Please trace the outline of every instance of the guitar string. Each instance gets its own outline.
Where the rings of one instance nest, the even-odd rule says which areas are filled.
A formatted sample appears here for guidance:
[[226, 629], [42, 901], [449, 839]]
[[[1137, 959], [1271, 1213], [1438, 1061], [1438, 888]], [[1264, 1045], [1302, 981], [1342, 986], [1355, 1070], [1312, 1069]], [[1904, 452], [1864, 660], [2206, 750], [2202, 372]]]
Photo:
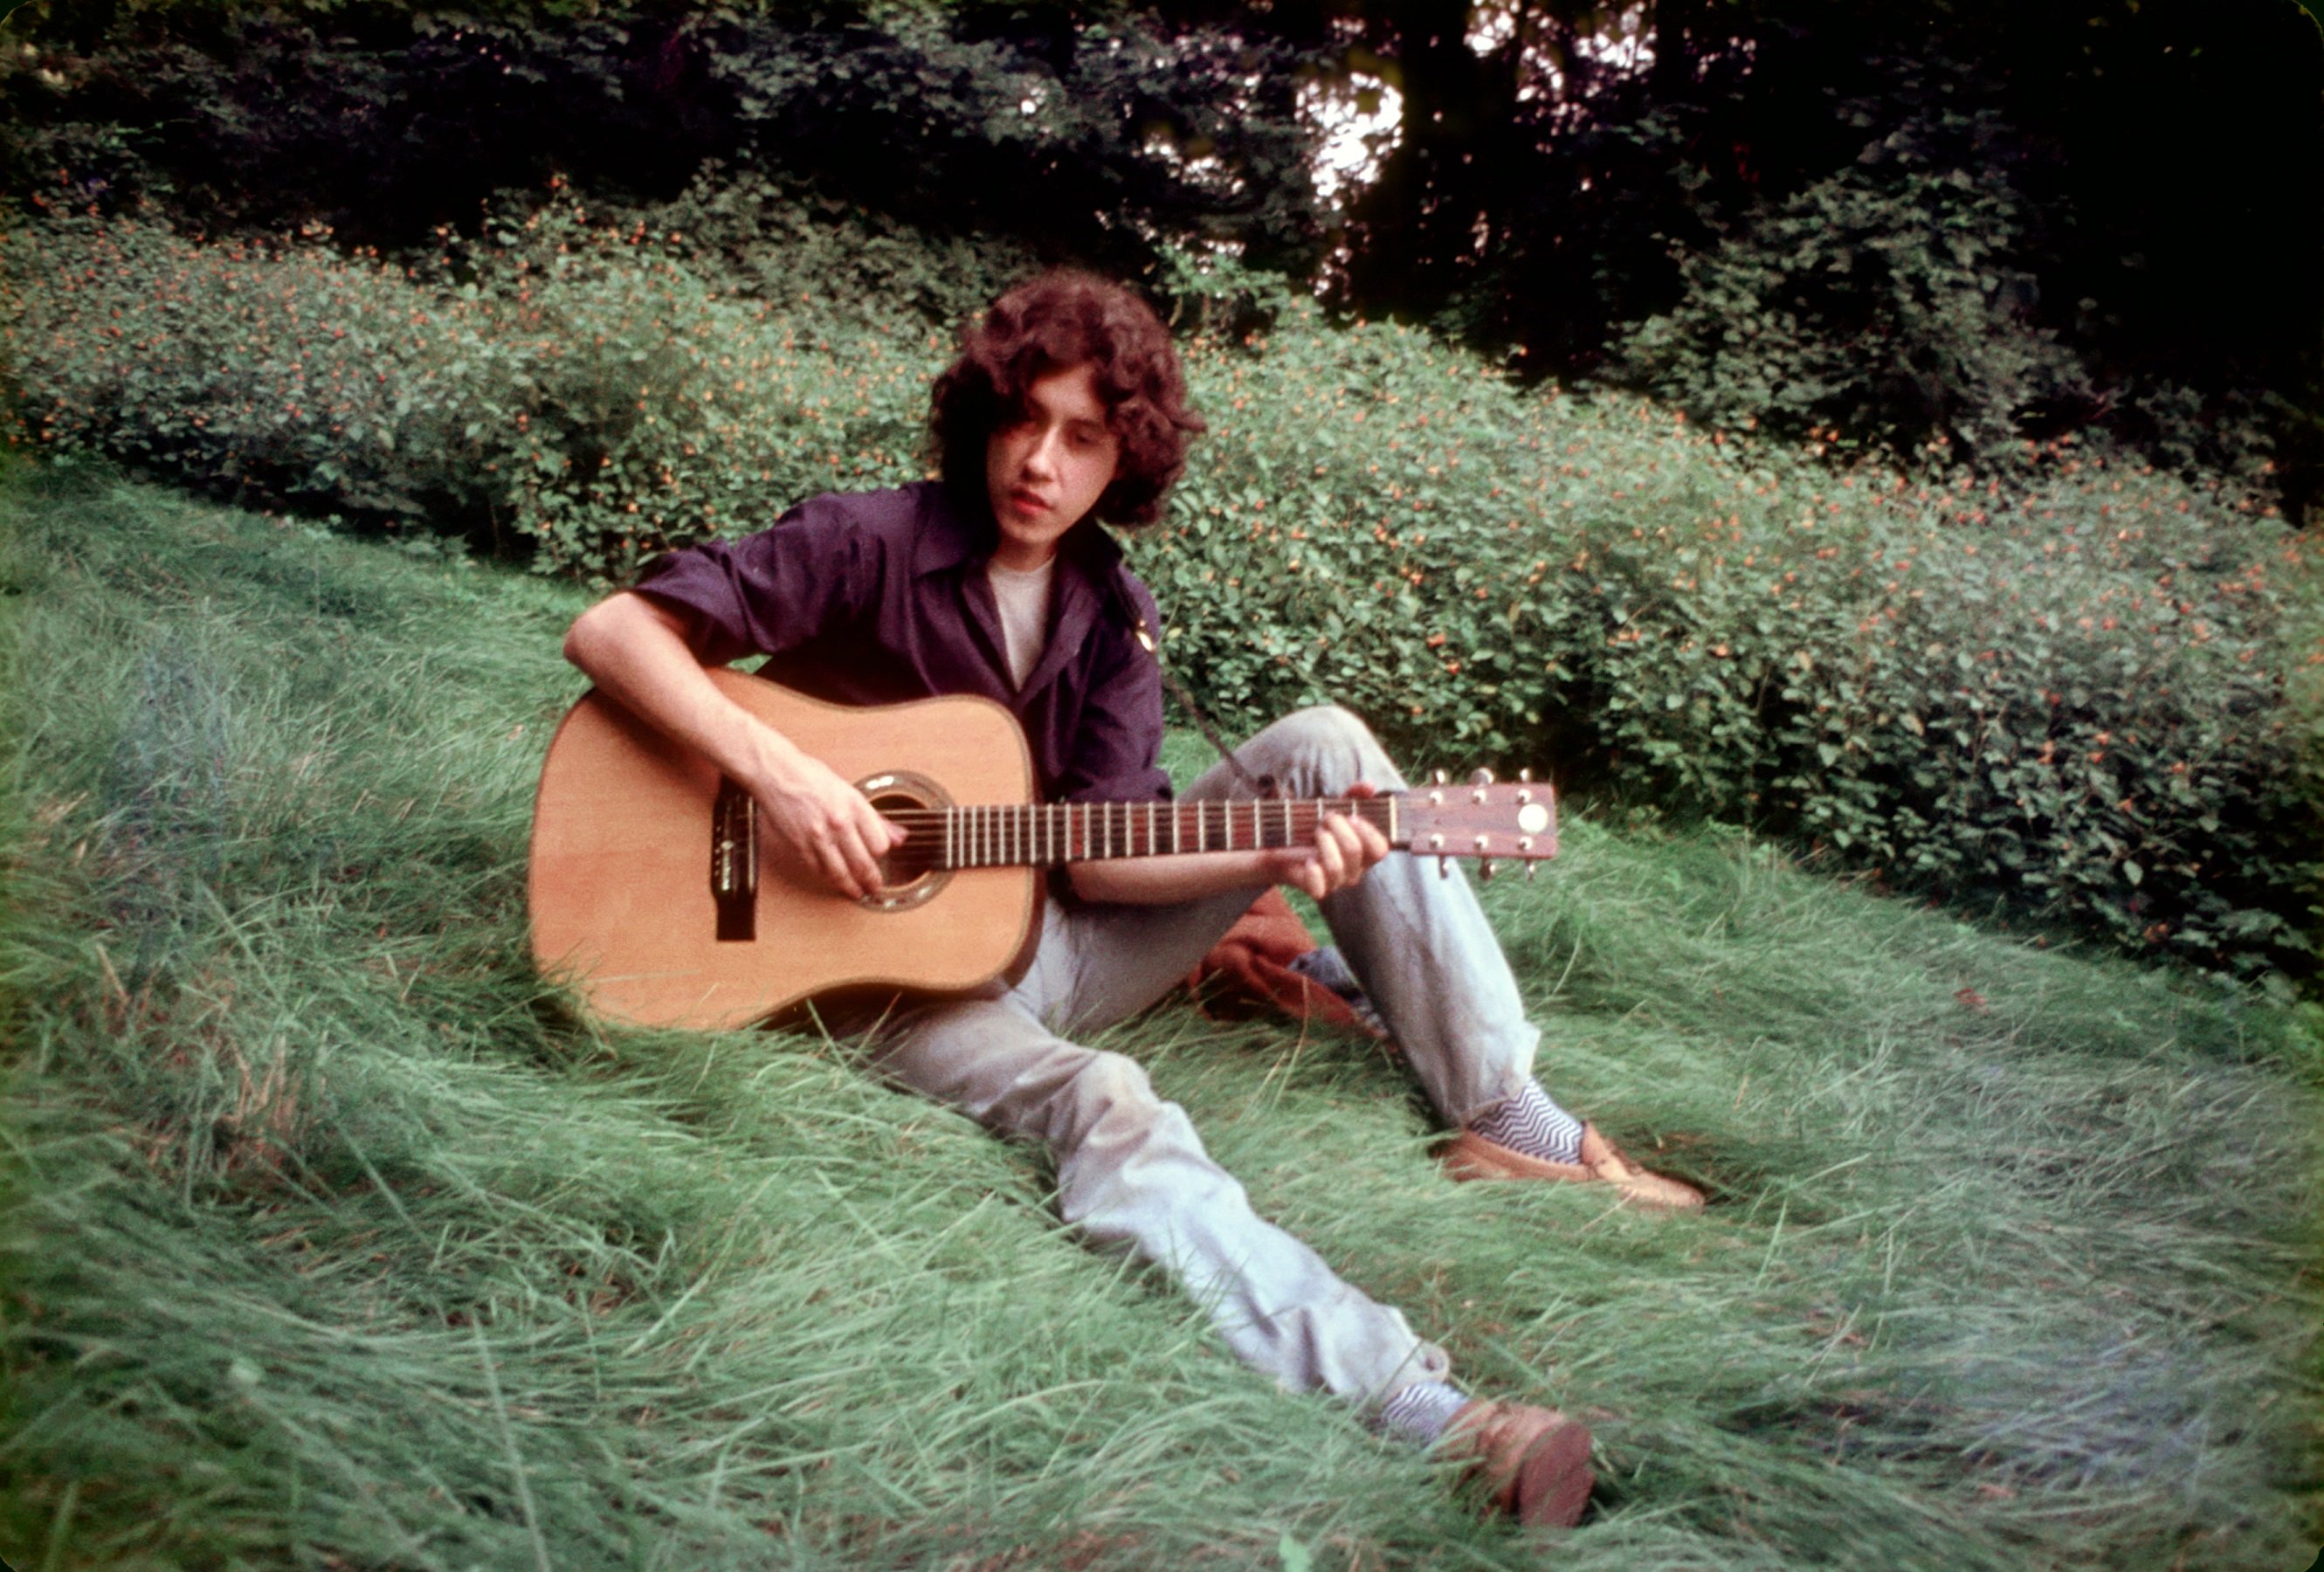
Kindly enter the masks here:
[[[1181, 848], [1185, 807], [1194, 808], [1196, 841], [1208, 841], [1207, 809], [1200, 803], [1156, 804], [1154, 813], [1140, 815], [1141, 804], [1004, 804], [993, 808], [901, 809], [883, 815], [905, 829], [909, 839], [887, 855], [891, 869], [920, 873], [945, 866], [952, 834], [964, 832], [982, 849], [1001, 851], [987, 866], [1038, 866], [1109, 859], [1091, 855], [1097, 838], [1120, 835], [1121, 857], [1171, 855]], [[1310, 838], [1325, 813], [1349, 813], [1385, 828], [1393, 818], [1384, 799], [1294, 800], [1268, 824], [1255, 813], [1249, 826], [1236, 827], [1230, 814], [1221, 814], [1228, 844], [1216, 850], [1279, 849]], [[1020, 855], [1045, 843], [1065, 855]], [[958, 815], [981, 812], [997, 815], [982, 823]], [[1162, 850], [1162, 832], [1167, 826], [1171, 835], [1170, 852]], [[1242, 844], [1247, 832], [1256, 833], [1257, 845]], [[936, 843], [940, 832], [946, 844]]]
[[[1197, 838], [1208, 840], [1207, 803], [1156, 804], [1153, 815], [1139, 815], [1143, 804], [1020, 804], [899, 809], [883, 815], [905, 829], [908, 839], [883, 859], [891, 873], [917, 876], [950, 868], [1052, 866], [1080, 861], [1177, 853], [1184, 810], [1194, 808]], [[1293, 799], [1270, 824], [1256, 813], [1248, 825], [1237, 826], [1227, 813], [1227, 850], [1281, 849], [1309, 838], [1325, 812], [1349, 813], [1385, 828], [1392, 821], [1391, 798]], [[990, 856], [952, 860], [956, 833]], [[1101, 837], [1110, 846], [1113, 836], [1120, 836], [1120, 851], [1093, 855]], [[1505, 860], [1530, 860], [1526, 854], [1508, 848], [1499, 854]], [[1439, 854], [1415, 847], [1407, 841], [1397, 849], [1422, 856]], [[1164, 851], [1160, 837], [1166, 823], [1172, 832], [1171, 849]], [[1257, 845], [1235, 843], [1252, 832], [1258, 835]], [[1468, 857], [1471, 852], [1449, 850], [1441, 855]], [[966, 815], [992, 814], [981, 822]]]
[[[1091, 856], [1094, 837], [1121, 836], [1121, 857], [1167, 855], [1177, 850], [1184, 809], [1194, 808], [1197, 840], [1208, 840], [1206, 803], [1155, 804], [1151, 815], [1139, 814], [1145, 804], [1019, 804], [897, 809], [881, 815], [907, 831], [908, 840], [881, 859], [890, 873], [915, 877], [952, 867], [1002, 866], [1031, 867], [1109, 859]], [[1256, 813], [1248, 826], [1235, 826], [1231, 810], [1220, 815], [1230, 845], [1216, 850], [1279, 849], [1311, 837], [1323, 813], [1350, 813], [1384, 827], [1393, 821], [1388, 799], [1368, 798], [1296, 799], [1268, 824]], [[951, 839], [954, 832], [965, 834], [982, 849], [999, 853], [989, 861], [950, 862]], [[1167, 824], [1173, 833], [1172, 852], [1161, 850], [1161, 832]], [[1257, 847], [1234, 843], [1252, 830], [1259, 835]], [[1046, 843], [1065, 854], [1023, 854]], [[995, 815], [981, 823], [961, 815], [981, 814]]]

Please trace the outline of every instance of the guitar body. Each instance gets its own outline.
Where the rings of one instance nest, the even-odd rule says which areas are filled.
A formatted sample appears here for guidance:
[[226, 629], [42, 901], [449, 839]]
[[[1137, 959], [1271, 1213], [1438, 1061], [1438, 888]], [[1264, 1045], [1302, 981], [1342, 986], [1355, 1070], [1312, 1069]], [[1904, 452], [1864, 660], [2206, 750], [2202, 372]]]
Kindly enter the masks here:
[[[540, 783], [530, 848], [529, 892], [534, 953], [545, 974], [572, 985], [597, 1018], [641, 1025], [723, 1030], [760, 1022], [820, 993], [864, 987], [950, 994], [976, 989], [1028, 959], [1038, 931], [1041, 871], [1032, 867], [972, 867], [922, 876], [889, 898], [856, 903], [772, 856], [756, 858], [754, 887], [716, 891], [721, 772], [593, 690], [569, 711], [551, 743]], [[1032, 762], [1013, 717], [997, 703], [965, 695], [866, 709], [825, 704], [749, 676], [720, 668], [707, 674], [722, 691], [860, 787], [882, 809], [1031, 802]], [[750, 811], [730, 786], [724, 799]]]

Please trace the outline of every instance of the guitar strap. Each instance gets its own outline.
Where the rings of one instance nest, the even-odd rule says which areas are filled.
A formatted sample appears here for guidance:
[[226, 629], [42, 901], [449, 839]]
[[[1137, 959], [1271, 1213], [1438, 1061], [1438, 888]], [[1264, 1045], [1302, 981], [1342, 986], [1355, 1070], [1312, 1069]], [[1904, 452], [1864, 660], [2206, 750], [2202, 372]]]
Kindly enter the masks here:
[[1153, 660], [1160, 676], [1238, 781], [1258, 797], [1271, 799], [1282, 795], [1279, 784], [1272, 773], [1254, 777], [1222, 738], [1200, 704], [1162, 658], [1157, 641], [1119, 572], [1111, 585], [1120, 609], [1130, 625], [1133, 638]]

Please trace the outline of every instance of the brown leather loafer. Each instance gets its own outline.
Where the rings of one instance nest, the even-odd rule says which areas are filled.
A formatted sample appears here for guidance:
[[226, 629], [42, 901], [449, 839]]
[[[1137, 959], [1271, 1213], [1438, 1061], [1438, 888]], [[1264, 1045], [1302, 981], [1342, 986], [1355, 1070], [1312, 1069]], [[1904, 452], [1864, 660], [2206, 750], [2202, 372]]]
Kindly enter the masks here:
[[1526, 1155], [1464, 1128], [1443, 1150], [1441, 1158], [1449, 1172], [1458, 1181], [1527, 1179], [1609, 1184], [1624, 1199], [1644, 1209], [1668, 1211], [1698, 1209], [1705, 1204], [1702, 1192], [1689, 1184], [1652, 1172], [1635, 1163], [1590, 1125], [1585, 1124], [1578, 1163], [1563, 1163]]
[[1596, 1478], [1588, 1464], [1591, 1439], [1585, 1425], [1553, 1410], [1534, 1405], [1478, 1400], [1466, 1404], [1448, 1424], [1444, 1446], [1449, 1456], [1473, 1457], [1472, 1473], [1482, 1476], [1494, 1506], [1529, 1526], [1572, 1527], [1582, 1516]]

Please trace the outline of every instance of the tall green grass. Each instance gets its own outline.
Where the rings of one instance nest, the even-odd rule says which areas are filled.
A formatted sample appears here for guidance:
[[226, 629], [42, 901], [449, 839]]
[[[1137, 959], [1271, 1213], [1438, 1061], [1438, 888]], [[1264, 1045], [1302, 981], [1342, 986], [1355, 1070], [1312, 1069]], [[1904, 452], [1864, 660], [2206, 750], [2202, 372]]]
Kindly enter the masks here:
[[[862, 1075], [847, 1043], [799, 1035], [604, 1033], [575, 1019], [528, 966], [521, 892], [530, 783], [549, 726], [580, 685], [555, 652], [580, 593], [534, 578], [420, 558], [69, 471], [17, 475], [0, 515], [5, 1033], [0, 1119], [0, 1554], [18, 1567], [1535, 1567], [1542, 1549], [1474, 1513], [1444, 1468], [1240, 1369], [1166, 1284], [1082, 1247], [1053, 1222], [1043, 1160]], [[1111, 1035], [1184, 1103], [1259, 1205], [1449, 1346], [1472, 1384], [1588, 1413], [1604, 1478], [1594, 1517], [1549, 1553], [1573, 1567], [2302, 1567], [2318, 1546], [2317, 1038], [2294, 1014], [2167, 972], [2034, 948], [1801, 869], [1769, 844], [1729, 835], [1624, 838], [1582, 819], [1541, 883], [1489, 886], [1491, 907], [1545, 1026], [1547, 1082], [1651, 1160], [1712, 1191], [1702, 1218], [1633, 1217], [1583, 1191], [1448, 1184], [1427, 1161], [1428, 1125], [1397, 1064], [1372, 1044], [1267, 1024], [1226, 1028], [1174, 1003]]]

